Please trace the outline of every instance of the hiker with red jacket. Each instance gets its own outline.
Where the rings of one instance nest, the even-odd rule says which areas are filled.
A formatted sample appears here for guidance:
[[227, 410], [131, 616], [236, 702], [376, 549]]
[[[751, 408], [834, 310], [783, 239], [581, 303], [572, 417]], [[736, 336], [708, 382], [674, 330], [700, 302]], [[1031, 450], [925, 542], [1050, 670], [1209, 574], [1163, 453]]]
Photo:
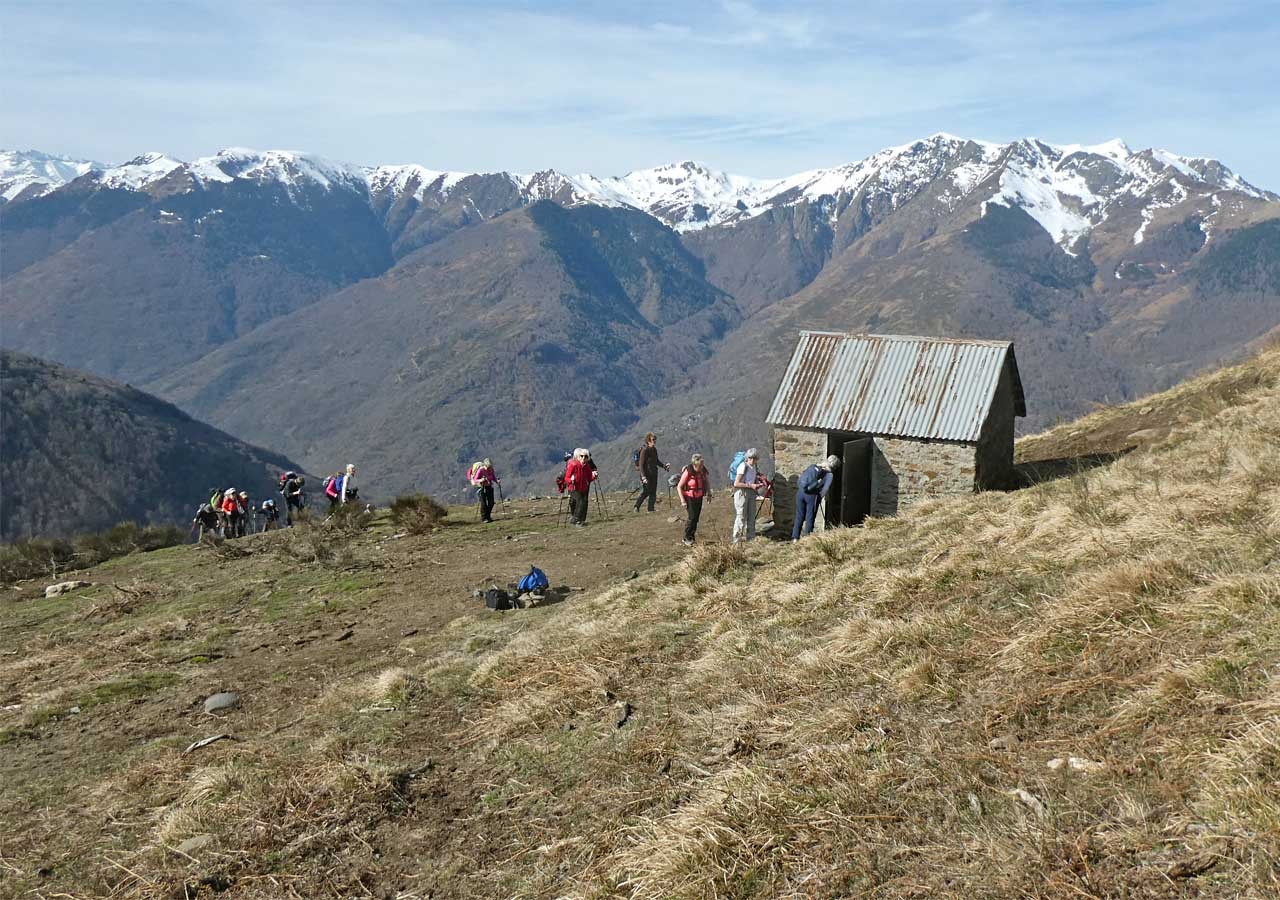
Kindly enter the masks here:
[[687, 512], [686, 525], [682, 543], [686, 546], [692, 546], [696, 539], [696, 532], [704, 500], [711, 500], [710, 477], [701, 454], [696, 453], [692, 455], [690, 464], [683, 468], [677, 488], [681, 503]]
[[237, 494], [234, 488], [229, 488], [224, 493], [221, 505], [221, 510], [223, 514], [224, 528], [224, 536], [230, 538], [238, 536], [240, 531], [241, 514]]
[[660, 460], [656, 446], [656, 433], [650, 432], [645, 435], [645, 443], [639, 452], [637, 467], [640, 471], [642, 483], [642, 491], [635, 504], [634, 511], [639, 512], [641, 505], [647, 500], [649, 513], [655, 511], [656, 496], [658, 479], [657, 474], [659, 467], [669, 471], [671, 467]]
[[570, 524], [576, 526], [585, 526], [591, 486], [597, 475], [596, 469], [591, 460], [589, 451], [584, 448], [577, 448], [566, 468], [565, 475], [566, 490], [568, 491], [570, 508]]

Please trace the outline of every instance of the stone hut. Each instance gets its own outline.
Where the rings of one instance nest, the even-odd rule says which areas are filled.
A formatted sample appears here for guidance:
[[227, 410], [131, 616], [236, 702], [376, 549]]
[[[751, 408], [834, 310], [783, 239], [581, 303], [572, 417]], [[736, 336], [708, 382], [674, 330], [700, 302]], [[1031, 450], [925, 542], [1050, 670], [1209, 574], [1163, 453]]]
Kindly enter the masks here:
[[802, 331], [769, 413], [773, 441], [775, 522], [789, 531], [794, 515], [796, 481], [804, 468], [833, 454], [843, 459], [815, 528], [860, 524], [867, 515], [886, 516], [923, 497], [1010, 486], [1013, 472], [1014, 417], [1026, 415], [1025, 398], [1011, 342]]

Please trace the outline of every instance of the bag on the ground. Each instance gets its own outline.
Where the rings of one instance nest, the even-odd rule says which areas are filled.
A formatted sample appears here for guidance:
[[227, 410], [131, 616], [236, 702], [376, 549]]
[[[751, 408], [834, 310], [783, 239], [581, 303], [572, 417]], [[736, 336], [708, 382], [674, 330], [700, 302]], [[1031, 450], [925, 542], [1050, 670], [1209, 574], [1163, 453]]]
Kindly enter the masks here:
[[734, 456], [728, 472], [728, 479], [731, 484], [736, 480], [736, 474], [738, 469], [746, 459], [746, 450], [739, 450]]
[[546, 590], [549, 585], [549, 582], [544, 572], [535, 566], [531, 566], [530, 572], [520, 580], [517, 586], [519, 593], [526, 593], [542, 591]]
[[506, 591], [496, 587], [491, 587], [485, 591], [485, 603], [487, 608], [493, 610], [508, 610], [513, 608], [512, 598]]

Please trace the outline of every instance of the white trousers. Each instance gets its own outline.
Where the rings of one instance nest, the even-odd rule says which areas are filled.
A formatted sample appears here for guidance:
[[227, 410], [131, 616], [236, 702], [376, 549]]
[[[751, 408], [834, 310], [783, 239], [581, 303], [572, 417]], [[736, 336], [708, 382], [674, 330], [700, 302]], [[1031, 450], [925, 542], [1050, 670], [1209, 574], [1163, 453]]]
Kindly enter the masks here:
[[735, 519], [732, 535], [732, 542], [736, 543], [741, 540], [750, 541], [756, 536], [756, 516], [757, 510], [756, 493], [753, 489], [734, 489], [734, 497]]

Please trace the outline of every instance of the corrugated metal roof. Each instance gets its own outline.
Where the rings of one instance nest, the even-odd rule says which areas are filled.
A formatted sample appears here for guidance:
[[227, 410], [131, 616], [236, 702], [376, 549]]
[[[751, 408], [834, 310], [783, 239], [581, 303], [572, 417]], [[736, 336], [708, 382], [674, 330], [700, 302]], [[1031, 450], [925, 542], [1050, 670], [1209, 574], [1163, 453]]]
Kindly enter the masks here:
[[803, 331], [766, 420], [772, 425], [962, 441], [977, 441], [995, 395], [1000, 376], [1007, 363], [1011, 368], [1016, 415], [1025, 416], [1025, 402], [1011, 342], [943, 339], [908, 336], [852, 334]]

